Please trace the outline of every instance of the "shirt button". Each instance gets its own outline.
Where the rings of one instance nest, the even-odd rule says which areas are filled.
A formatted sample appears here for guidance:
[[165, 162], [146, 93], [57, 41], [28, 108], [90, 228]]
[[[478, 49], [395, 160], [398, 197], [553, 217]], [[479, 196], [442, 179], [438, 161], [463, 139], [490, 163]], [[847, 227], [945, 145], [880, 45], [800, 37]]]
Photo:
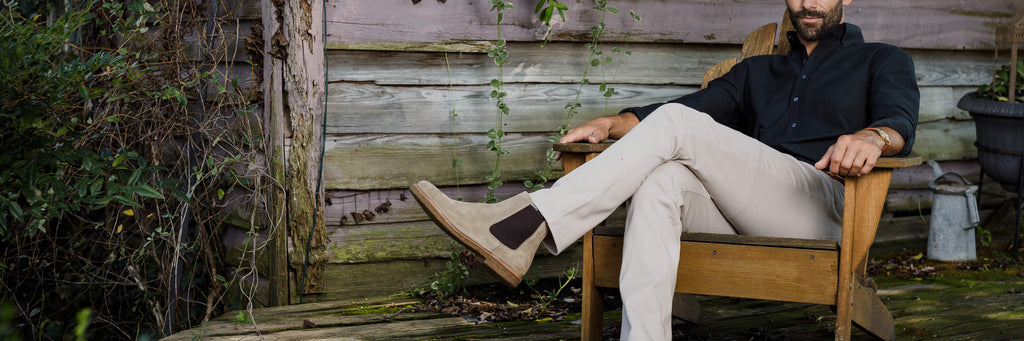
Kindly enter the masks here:
[[802, 64], [806, 64], [807, 60], [808, 59], [803, 59], [801, 60]]
[[800, 101], [799, 97], [795, 97], [793, 100], [793, 102], [798, 102]]
[[806, 79], [807, 77], [807, 75], [805, 74], [803, 75], [801, 75], [801, 79]]
[[797, 123], [792, 123], [791, 126], [791, 128], [795, 128], [797, 127]]

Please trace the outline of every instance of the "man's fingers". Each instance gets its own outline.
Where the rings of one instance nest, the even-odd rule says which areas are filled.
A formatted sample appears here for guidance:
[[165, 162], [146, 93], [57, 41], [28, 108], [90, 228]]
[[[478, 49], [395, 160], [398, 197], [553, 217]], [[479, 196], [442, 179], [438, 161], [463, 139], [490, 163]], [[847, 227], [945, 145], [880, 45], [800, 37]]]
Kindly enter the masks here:
[[582, 125], [568, 131], [565, 136], [561, 137], [558, 142], [562, 143], [580, 142], [580, 141], [592, 143], [598, 143], [607, 138], [607, 132], [603, 132], [600, 128], [589, 125]]
[[845, 146], [837, 144], [834, 148], [831, 154], [830, 162], [830, 166], [829, 171], [835, 174], [843, 174], [846, 172], [841, 172], [842, 168], [842, 162], [846, 156], [847, 150]]
[[830, 146], [826, 152], [819, 161], [816, 162], [814, 166], [817, 169], [821, 170], [825, 170], [830, 164], [830, 160], [832, 152], [835, 146], [835, 145], [831, 146]]
[[559, 139], [559, 143], [568, 143], [577, 142], [585, 138], [586, 135], [582, 134], [579, 127], [570, 130], [563, 136]]

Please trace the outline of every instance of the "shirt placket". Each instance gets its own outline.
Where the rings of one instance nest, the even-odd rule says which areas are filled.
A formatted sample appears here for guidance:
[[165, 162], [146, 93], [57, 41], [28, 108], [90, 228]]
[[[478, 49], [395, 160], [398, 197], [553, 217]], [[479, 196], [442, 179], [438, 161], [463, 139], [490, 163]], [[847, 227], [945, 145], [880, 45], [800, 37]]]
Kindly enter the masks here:
[[805, 102], [808, 88], [807, 85], [811, 72], [814, 68], [815, 61], [803, 56], [799, 57], [800, 67], [797, 77], [791, 92], [789, 107], [785, 119], [785, 135], [787, 139], [792, 139], [797, 136], [803, 120], [804, 108], [803, 102]]

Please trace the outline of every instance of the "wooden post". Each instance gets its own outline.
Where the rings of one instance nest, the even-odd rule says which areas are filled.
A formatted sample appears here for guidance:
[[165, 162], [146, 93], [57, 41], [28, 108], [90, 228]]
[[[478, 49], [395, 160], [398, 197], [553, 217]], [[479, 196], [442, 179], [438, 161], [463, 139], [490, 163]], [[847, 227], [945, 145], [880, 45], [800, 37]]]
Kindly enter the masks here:
[[270, 36], [270, 54], [275, 57], [274, 62], [280, 66], [283, 112], [291, 127], [291, 147], [287, 157], [287, 181], [284, 187], [287, 194], [287, 228], [294, 246], [289, 261], [295, 271], [297, 290], [301, 293], [316, 293], [324, 291], [325, 253], [326, 234], [323, 209], [323, 183], [319, 178], [321, 169], [323, 138], [324, 99], [326, 94], [325, 73], [325, 42], [323, 0], [300, 0], [294, 1], [264, 0], [265, 6], [275, 6], [280, 26]]
[[[582, 287], [583, 293], [581, 327], [581, 340], [601, 340], [603, 327], [603, 303], [601, 295], [595, 284], [593, 232], [587, 232], [583, 237], [583, 280]], [[561, 159], [565, 173], [569, 173], [586, 162], [597, 156], [598, 152], [563, 152]]]
[[261, 5], [264, 44], [263, 53], [263, 89], [264, 99], [263, 118], [265, 139], [267, 147], [265, 151], [269, 171], [273, 181], [267, 194], [268, 212], [270, 216], [268, 230], [271, 234], [268, 239], [267, 253], [269, 254], [269, 306], [289, 305], [288, 266], [286, 210], [286, 193], [283, 186], [286, 182], [284, 163], [285, 151], [284, 147], [285, 135], [284, 92], [282, 74], [282, 59], [276, 58], [274, 38], [279, 32], [282, 19], [276, 6], [269, 0], [262, 0]]

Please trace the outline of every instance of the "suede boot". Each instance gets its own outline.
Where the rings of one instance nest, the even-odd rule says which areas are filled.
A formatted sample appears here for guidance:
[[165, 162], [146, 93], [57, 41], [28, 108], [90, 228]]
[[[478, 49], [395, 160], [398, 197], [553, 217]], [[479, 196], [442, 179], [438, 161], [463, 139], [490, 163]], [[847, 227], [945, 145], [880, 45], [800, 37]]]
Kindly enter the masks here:
[[532, 205], [529, 195], [525, 192], [495, 204], [470, 203], [452, 200], [430, 183], [425, 181], [421, 181], [411, 187], [410, 191], [433, 221], [450, 236], [481, 256], [488, 267], [507, 285], [511, 287], [517, 286], [530, 266], [538, 246], [548, 234], [547, 225], [540, 213]]

